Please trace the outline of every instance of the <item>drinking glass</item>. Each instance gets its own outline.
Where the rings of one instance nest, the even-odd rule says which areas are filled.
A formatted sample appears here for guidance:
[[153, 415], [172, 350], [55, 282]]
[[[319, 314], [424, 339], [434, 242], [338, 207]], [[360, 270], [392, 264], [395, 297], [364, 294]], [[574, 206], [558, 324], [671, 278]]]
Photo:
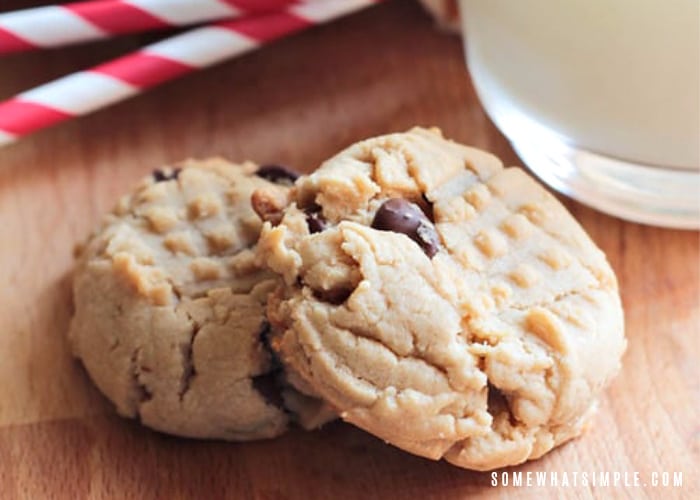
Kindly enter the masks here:
[[661, 226], [692, 229], [700, 228], [700, 0], [459, 0], [468, 67], [481, 102], [494, 123], [506, 135], [525, 164], [548, 185], [584, 203], [624, 219]]

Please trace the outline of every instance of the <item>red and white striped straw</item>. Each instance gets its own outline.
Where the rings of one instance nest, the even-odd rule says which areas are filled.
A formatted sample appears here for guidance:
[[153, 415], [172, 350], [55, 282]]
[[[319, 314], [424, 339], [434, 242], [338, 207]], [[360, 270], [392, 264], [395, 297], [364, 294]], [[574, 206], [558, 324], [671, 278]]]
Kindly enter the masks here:
[[0, 54], [39, 49], [58, 47], [75, 43], [107, 38], [115, 35], [194, 24], [216, 20], [283, 10], [295, 4], [310, 3], [324, 0], [94, 0], [26, 9], [0, 14]]
[[255, 49], [273, 40], [361, 9], [382, 0], [327, 0], [291, 7], [284, 11], [217, 23], [192, 30], [146, 47], [138, 51], [86, 70], [63, 77], [18, 95], [0, 104], [0, 147], [38, 130], [75, 117], [83, 115], [133, 96], [159, 84]]

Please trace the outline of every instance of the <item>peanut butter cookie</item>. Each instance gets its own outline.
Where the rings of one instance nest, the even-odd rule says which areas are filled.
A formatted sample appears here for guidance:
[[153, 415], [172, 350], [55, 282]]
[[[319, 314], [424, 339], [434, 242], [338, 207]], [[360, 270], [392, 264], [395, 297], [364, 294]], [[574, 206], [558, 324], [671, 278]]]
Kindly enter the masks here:
[[262, 223], [251, 207], [251, 194], [261, 187], [284, 198], [295, 176], [277, 166], [259, 168], [251, 163], [234, 165], [218, 159], [189, 161], [177, 167], [157, 170], [121, 201], [81, 251], [74, 275], [75, 312], [69, 335], [74, 354], [79, 357], [95, 383], [123, 416], [140, 418], [142, 423], [157, 430], [183, 436], [240, 440], [275, 437], [285, 430], [291, 418], [298, 418], [304, 426], [313, 427], [326, 419], [322, 404], [283, 386], [283, 372], [267, 347], [268, 324], [265, 315], [266, 296], [276, 285], [276, 276], [256, 264], [254, 250]]
[[484, 470], [516, 464], [538, 457], [582, 432], [596, 407], [596, 399], [618, 369], [625, 346], [622, 309], [615, 275], [602, 253], [563, 206], [525, 172], [517, 168], [503, 168], [501, 161], [488, 153], [445, 140], [438, 131], [417, 128], [405, 133], [386, 135], [355, 144], [323, 164], [318, 171], [297, 181], [290, 205], [280, 215], [267, 217], [257, 249], [262, 262], [285, 280], [269, 301], [268, 314], [272, 327], [271, 344], [300, 384], [330, 402], [344, 419], [405, 450], [432, 459], [443, 458], [461, 467]]

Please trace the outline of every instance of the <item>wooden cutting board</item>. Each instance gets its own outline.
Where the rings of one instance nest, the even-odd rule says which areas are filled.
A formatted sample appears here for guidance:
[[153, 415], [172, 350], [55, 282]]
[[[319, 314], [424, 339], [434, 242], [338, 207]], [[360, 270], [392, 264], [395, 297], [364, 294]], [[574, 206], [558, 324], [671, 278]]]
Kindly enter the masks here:
[[[623, 222], [567, 200], [566, 204], [606, 253], [619, 277], [625, 306], [629, 345], [623, 369], [604, 397], [595, 424], [586, 435], [537, 461], [507, 471], [607, 472], [638, 473], [647, 487], [571, 488], [491, 486], [491, 474], [471, 472], [405, 454], [347, 425], [337, 423], [313, 434], [294, 431], [277, 440], [238, 444], [184, 440], [157, 434], [116, 416], [69, 355], [65, 338], [71, 312], [70, 277], [72, 250], [125, 190], [156, 166], [179, 159], [219, 154], [237, 160], [249, 158], [262, 162], [280, 162], [308, 172], [334, 152], [359, 139], [420, 124], [440, 126], [448, 136], [495, 152], [511, 165], [520, 161], [481, 109], [467, 74], [459, 38], [439, 33], [416, 3], [397, 0], [284, 41], [245, 57], [170, 84], [112, 108], [38, 134], [0, 152], [0, 498], [461, 498], [469, 496], [529, 498], [558, 497], [700, 498], [699, 345], [699, 254], [697, 233], [659, 229]], [[162, 35], [147, 35], [49, 52], [17, 55], [0, 60], [0, 98], [135, 48]], [[651, 487], [653, 472], [683, 472], [683, 488]], [[2, 10], [27, 6], [30, 2], [5, 1]]]

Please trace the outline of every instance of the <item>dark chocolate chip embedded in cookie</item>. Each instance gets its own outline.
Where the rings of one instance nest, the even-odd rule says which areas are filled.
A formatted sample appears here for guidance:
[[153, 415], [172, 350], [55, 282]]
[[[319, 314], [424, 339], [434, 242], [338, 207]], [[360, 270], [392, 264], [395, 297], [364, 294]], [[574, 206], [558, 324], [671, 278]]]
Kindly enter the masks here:
[[265, 165], [258, 168], [256, 175], [273, 183], [291, 185], [292, 185], [300, 175], [286, 167], [278, 165]]
[[320, 206], [313, 204], [315, 205], [310, 206], [305, 209], [307, 226], [310, 233], [316, 233], [321, 232], [329, 226], [328, 221], [324, 217], [321, 211], [322, 210]]
[[169, 168], [167, 169], [157, 169], [153, 170], [152, 175], [155, 182], [163, 182], [171, 180], [176, 180], [179, 176], [182, 169], [180, 168]]
[[372, 222], [371, 227], [375, 229], [398, 232], [406, 235], [420, 245], [429, 257], [433, 257], [437, 252], [439, 245], [439, 239], [433, 224], [427, 217], [418, 205], [401, 198], [391, 198], [383, 203], [377, 211]]

